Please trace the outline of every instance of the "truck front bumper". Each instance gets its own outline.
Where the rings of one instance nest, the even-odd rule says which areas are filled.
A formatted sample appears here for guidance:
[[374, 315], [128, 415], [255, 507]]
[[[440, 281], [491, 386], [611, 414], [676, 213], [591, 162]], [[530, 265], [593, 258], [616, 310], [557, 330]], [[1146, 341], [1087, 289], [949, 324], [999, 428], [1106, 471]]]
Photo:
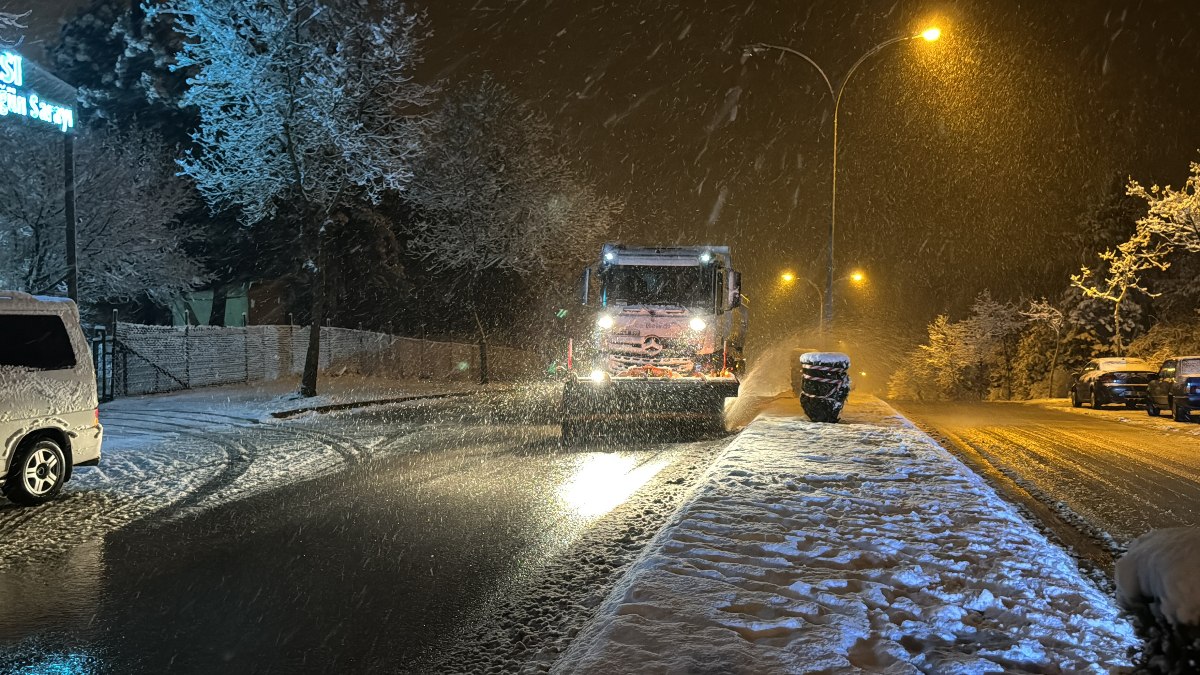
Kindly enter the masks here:
[[720, 419], [725, 407], [725, 399], [738, 396], [740, 383], [734, 378], [661, 378], [615, 377], [597, 381], [572, 377], [566, 381], [563, 402], [565, 416], [586, 421]]

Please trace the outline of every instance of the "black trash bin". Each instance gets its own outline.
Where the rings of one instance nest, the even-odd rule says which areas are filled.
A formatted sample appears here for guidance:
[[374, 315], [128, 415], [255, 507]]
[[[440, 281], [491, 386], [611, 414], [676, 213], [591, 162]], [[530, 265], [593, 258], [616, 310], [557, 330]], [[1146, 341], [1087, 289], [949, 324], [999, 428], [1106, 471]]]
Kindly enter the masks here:
[[844, 407], [850, 388], [850, 381], [848, 371], [851, 362], [847, 354], [835, 352], [809, 352], [800, 355], [801, 379], [799, 388], [796, 392], [805, 413], [813, 422], [830, 423], [837, 422]]

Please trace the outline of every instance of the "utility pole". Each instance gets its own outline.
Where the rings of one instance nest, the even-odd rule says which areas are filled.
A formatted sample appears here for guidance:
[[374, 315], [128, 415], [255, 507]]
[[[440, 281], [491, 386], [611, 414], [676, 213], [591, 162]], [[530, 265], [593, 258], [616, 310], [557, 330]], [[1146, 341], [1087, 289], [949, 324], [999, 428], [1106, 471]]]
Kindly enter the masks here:
[[79, 302], [76, 230], [77, 225], [75, 195], [74, 133], [68, 132], [63, 135], [64, 197], [64, 208], [66, 232], [65, 240], [67, 271], [67, 293], [69, 298], [77, 303]]

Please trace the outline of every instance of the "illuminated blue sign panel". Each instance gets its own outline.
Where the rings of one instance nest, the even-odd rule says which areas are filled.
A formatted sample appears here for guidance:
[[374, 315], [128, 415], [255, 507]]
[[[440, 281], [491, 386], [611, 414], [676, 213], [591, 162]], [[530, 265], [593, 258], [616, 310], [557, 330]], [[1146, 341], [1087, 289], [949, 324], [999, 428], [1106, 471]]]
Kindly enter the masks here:
[[34, 121], [56, 126], [65, 134], [74, 127], [74, 111], [72, 107], [48, 100], [31, 88], [25, 86], [25, 79], [23, 57], [11, 51], [0, 51], [0, 117], [14, 115], [26, 117]]

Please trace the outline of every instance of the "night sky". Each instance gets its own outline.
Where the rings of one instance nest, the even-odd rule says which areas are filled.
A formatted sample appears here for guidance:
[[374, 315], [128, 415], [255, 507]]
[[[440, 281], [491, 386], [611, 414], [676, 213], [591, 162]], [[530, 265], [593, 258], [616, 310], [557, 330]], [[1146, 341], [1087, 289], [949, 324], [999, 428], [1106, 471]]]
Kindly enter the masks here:
[[[425, 75], [454, 83], [487, 70], [545, 110], [577, 143], [581, 161], [607, 189], [628, 201], [626, 224], [618, 236], [626, 241], [729, 243], [745, 276], [757, 325], [811, 321], [816, 314], [815, 295], [801, 283], [785, 298], [775, 288], [784, 267], [822, 281], [829, 202], [832, 102], [814, 69], [796, 57], [743, 56], [743, 44], [761, 41], [791, 46], [812, 56], [836, 83], [859, 56], [879, 42], [938, 24], [944, 37], [934, 44], [916, 40], [889, 47], [864, 63], [846, 88], [840, 116], [838, 274], [862, 267], [871, 280], [869, 295], [840, 285], [839, 316], [846, 324], [862, 318], [877, 333], [920, 327], [938, 311], [962, 312], [978, 291], [989, 287], [1000, 298], [1060, 293], [1081, 257], [1062, 240], [1117, 176], [1179, 184], [1191, 160], [1199, 159], [1200, 6], [1193, 0], [1162, 2], [1105, 0], [920, 2], [857, 0], [724, 2], [431, 0], [413, 3], [427, 12], [434, 35], [427, 41]], [[36, 0], [34, 11], [51, 15], [80, 2]]]

